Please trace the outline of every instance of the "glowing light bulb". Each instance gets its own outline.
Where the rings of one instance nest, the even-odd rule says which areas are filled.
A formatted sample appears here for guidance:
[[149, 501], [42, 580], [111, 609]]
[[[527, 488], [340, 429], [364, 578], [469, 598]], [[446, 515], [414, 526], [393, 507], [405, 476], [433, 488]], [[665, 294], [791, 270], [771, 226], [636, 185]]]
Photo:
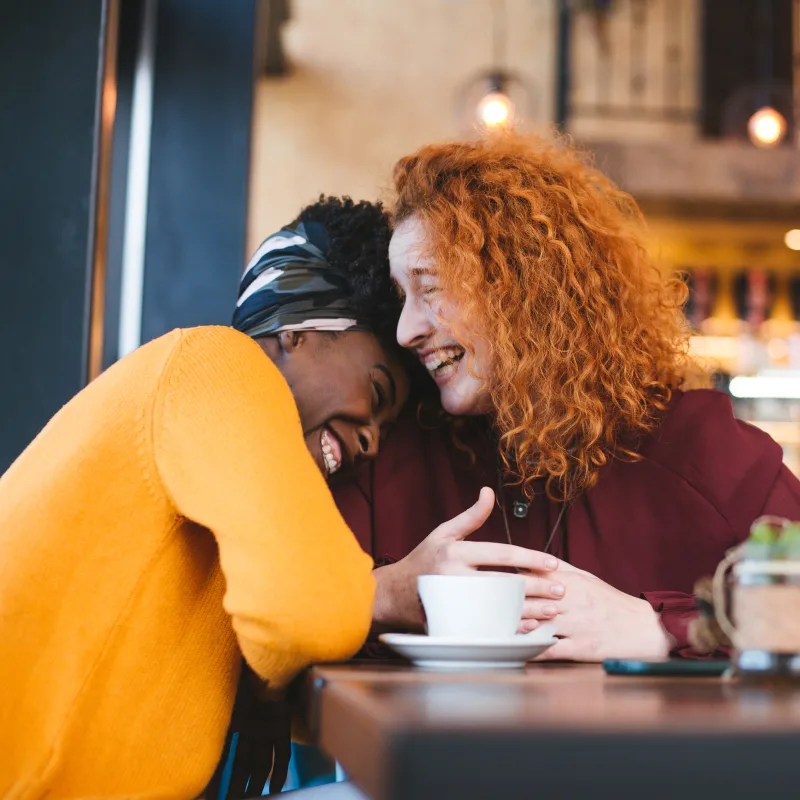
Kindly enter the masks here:
[[791, 229], [785, 235], [784, 240], [786, 247], [792, 250], [800, 251], [800, 229]]
[[751, 140], [756, 146], [765, 147], [773, 147], [779, 145], [786, 133], [786, 119], [775, 109], [767, 106], [760, 109], [752, 115], [748, 123], [748, 133]]
[[483, 97], [477, 108], [477, 115], [479, 122], [488, 127], [501, 127], [510, 124], [513, 118], [514, 107], [509, 98], [504, 94], [500, 92], [492, 92]]

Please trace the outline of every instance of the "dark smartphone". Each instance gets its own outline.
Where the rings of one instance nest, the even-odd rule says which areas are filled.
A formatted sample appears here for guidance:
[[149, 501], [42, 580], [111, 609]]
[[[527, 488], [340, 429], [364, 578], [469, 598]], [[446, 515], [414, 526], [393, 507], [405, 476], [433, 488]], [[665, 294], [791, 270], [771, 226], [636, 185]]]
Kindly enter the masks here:
[[730, 666], [730, 662], [725, 660], [712, 660], [702, 661], [684, 660], [650, 661], [619, 659], [608, 659], [603, 662], [603, 667], [608, 675], [643, 676], [722, 676]]

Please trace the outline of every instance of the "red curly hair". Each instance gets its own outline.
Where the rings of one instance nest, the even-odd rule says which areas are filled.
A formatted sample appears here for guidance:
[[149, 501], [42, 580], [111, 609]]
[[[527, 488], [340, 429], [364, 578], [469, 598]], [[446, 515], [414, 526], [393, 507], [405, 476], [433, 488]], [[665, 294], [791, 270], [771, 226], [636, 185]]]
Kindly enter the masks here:
[[442, 289], [461, 310], [457, 337], [470, 352], [468, 330], [482, 330], [493, 374], [485, 379], [494, 407], [504, 464], [518, 479], [528, 497], [533, 495], [533, 482], [545, 477], [548, 496], [563, 501], [572, 499], [596, 483], [600, 469], [613, 457], [637, 460], [637, 440], [652, 430], [670, 400], [672, 389], [683, 385], [688, 369], [688, 333], [681, 310], [688, 290], [679, 278], [665, 279], [649, 257], [644, 244], [642, 215], [635, 202], [564, 142], [507, 134], [482, 140], [426, 146], [396, 163], [393, 217], [396, 225], [413, 215], [423, 223], [430, 239], [427, 255], [433, 259]]

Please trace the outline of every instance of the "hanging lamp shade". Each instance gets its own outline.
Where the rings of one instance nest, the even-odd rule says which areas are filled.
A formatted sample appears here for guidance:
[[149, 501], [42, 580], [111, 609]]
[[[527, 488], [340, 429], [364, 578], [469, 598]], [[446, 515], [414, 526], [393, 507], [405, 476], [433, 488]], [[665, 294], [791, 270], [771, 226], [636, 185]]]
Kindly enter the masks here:
[[457, 98], [457, 110], [460, 126], [463, 131], [477, 130], [483, 132], [513, 128], [533, 119], [534, 113], [533, 93], [524, 80], [516, 73], [500, 69], [489, 69], [478, 74], [462, 85]]
[[481, 71], [464, 83], [458, 91], [456, 100], [459, 125], [464, 133], [476, 131], [486, 133], [516, 127], [533, 118], [533, 93], [525, 80], [517, 73], [506, 68], [507, 35], [506, 0], [493, 0], [491, 7], [491, 67]]

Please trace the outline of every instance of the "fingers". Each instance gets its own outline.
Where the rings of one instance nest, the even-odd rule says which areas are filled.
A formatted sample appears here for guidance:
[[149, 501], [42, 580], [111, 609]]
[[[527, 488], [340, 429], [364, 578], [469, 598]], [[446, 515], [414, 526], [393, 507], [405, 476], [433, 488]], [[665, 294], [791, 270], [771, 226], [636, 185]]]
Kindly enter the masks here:
[[460, 540], [465, 538], [483, 525], [491, 514], [494, 506], [494, 493], [489, 487], [482, 487], [477, 502], [465, 511], [436, 528], [432, 535], [441, 538], [446, 538]]
[[527, 572], [550, 572], [558, 568], [559, 562], [556, 558], [541, 552], [517, 546], [490, 542], [479, 542], [457, 541], [451, 543], [443, 549], [442, 562], [453, 566], [457, 572], [460, 567], [464, 571], [484, 567], [500, 567], [511, 568]]
[[556, 603], [549, 600], [539, 599], [529, 599], [524, 602], [522, 617], [524, 620], [534, 619], [539, 620], [551, 620], [559, 614], [559, 607]]
[[536, 619], [522, 619], [517, 630], [517, 634], [524, 634], [532, 632], [542, 625], [545, 621], [540, 621]]
[[544, 626], [550, 626], [555, 625], [554, 631], [560, 634], [559, 625], [559, 618], [553, 618], [549, 619], [545, 618], [538, 619], [528, 618], [529, 619], [523, 618], [520, 623], [518, 629], [518, 633], [523, 634], [529, 633], [538, 629]]
[[556, 575], [545, 574], [545, 575], [525, 576], [525, 594], [527, 598], [542, 598], [556, 600], [563, 598], [566, 592], [566, 586], [558, 580]]

